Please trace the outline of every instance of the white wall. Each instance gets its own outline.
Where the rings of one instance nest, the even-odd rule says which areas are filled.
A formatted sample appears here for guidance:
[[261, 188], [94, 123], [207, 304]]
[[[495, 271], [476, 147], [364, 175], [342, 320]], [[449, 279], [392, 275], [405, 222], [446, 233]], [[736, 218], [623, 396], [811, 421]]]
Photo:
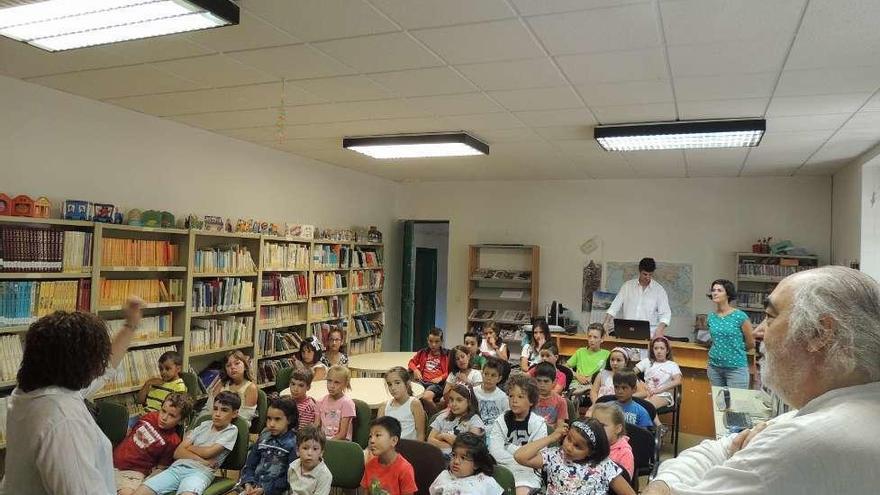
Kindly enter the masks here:
[[393, 227], [397, 185], [393, 182], [225, 137], [10, 78], [0, 77], [0, 189], [10, 195], [48, 196], [56, 205], [65, 198], [114, 203], [126, 210], [131, 208], [168, 210], [180, 217], [190, 213], [316, 224], [324, 227], [377, 226], [385, 234], [386, 276], [385, 296], [387, 328], [383, 344], [391, 350], [399, 347], [400, 256], [398, 235]]
[[843, 168], [834, 174], [832, 178], [833, 185], [832, 196], [832, 242], [830, 263], [849, 267], [852, 262], [858, 262], [860, 255], [860, 236], [862, 192], [862, 163], [856, 162]]
[[876, 156], [862, 165], [861, 222], [861, 244], [860, 254], [861, 270], [880, 281], [880, 156]]
[[[431, 248], [437, 250], [437, 276], [435, 322], [435, 326], [445, 330], [447, 326], [447, 305], [449, 230], [449, 225], [445, 223], [417, 223], [414, 227], [414, 243], [416, 248]], [[447, 340], [447, 344], [452, 340]]]
[[[769, 178], [504, 182], [411, 183], [400, 186], [399, 216], [410, 219], [450, 219], [450, 231], [448, 324], [451, 341], [459, 341], [466, 326], [466, 288], [468, 244], [492, 242], [535, 244], [541, 246], [540, 307], [553, 299], [580, 310], [582, 268], [587, 260], [578, 248], [585, 240], [597, 235], [602, 239], [605, 261], [633, 261], [649, 255], [661, 261], [691, 263], [694, 268], [694, 312], [706, 312], [712, 308], [704, 296], [709, 282], [717, 277], [732, 278], [735, 274], [735, 251], [748, 250], [756, 238], [771, 235], [776, 239], [787, 239], [815, 251], [826, 264], [830, 248], [831, 212], [831, 182], [829, 177], [799, 177], [791, 178]], [[673, 322], [673, 333], [683, 335], [691, 331], [693, 320]]]

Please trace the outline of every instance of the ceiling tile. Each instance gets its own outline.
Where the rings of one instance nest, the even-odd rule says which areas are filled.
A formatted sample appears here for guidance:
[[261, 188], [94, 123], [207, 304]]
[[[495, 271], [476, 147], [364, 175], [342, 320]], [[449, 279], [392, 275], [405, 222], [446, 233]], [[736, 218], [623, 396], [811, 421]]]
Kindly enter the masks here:
[[540, 110], [574, 108], [581, 108], [583, 104], [570, 86], [554, 88], [542, 88], [499, 91], [491, 91], [487, 93], [506, 108], [511, 111], [530, 110]]
[[730, 149], [694, 150], [684, 150], [688, 171], [688, 175], [692, 177], [703, 176], [737, 176], [746, 158], [748, 152], [747, 148]]
[[556, 60], [570, 81], [575, 84], [660, 79], [668, 79], [666, 63], [662, 49], [658, 47], [649, 49], [557, 56]]
[[773, 97], [767, 111], [767, 117], [810, 115], [845, 113], [854, 113], [870, 97], [870, 93], [857, 93], [853, 94], [836, 94], [789, 97]]
[[431, 68], [371, 74], [370, 78], [397, 94], [405, 97], [465, 93], [474, 92], [478, 89], [455, 71], [448, 67]]
[[775, 38], [707, 44], [682, 45], [670, 46], [668, 50], [671, 69], [674, 77], [777, 72], [782, 68], [789, 45], [790, 40], [777, 37]]
[[550, 143], [561, 152], [567, 156], [582, 156], [601, 155], [606, 153], [593, 138], [588, 139], [555, 140]]
[[314, 139], [299, 139], [285, 140], [278, 142], [269, 143], [271, 147], [279, 150], [297, 153], [298, 152], [320, 150], [326, 150], [341, 149], [343, 140], [335, 138], [318, 138]]
[[196, 44], [218, 52], [236, 51], [293, 44], [302, 41], [289, 33], [277, 28], [242, 10], [240, 24], [214, 29], [209, 29], [186, 34], [187, 38]]
[[692, 178], [728, 177], [738, 177], [740, 172], [738, 168], [724, 167], [702, 167], [692, 168], [688, 165], [688, 169], [687, 177]]
[[816, 162], [809, 162], [797, 170], [794, 175], [799, 176], [833, 176], [837, 171], [846, 166], [852, 161], [849, 159], [843, 159], [839, 160], [835, 160]]
[[643, 3], [649, 0], [513, 0], [513, 3], [521, 15], [525, 16], [566, 12], [588, 9], [606, 7], [615, 7], [625, 3]]
[[52, 53], [0, 36], [0, 72], [20, 78], [24, 78], [105, 67], [122, 65], [126, 62], [121, 56], [108, 50], [104, 47], [93, 47], [61, 52]]
[[577, 90], [589, 106], [631, 105], [632, 104], [649, 103], [672, 102], [673, 98], [672, 88], [668, 80], [655, 80], [653, 81], [634, 81], [576, 86]]
[[490, 113], [504, 110], [487, 97], [479, 93], [472, 93], [470, 94], [429, 96], [425, 97], [413, 97], [408, 100], [414, 107], [419, 108], [438, 116], [451, 115], [463, 115], [477, 113]]
[[681, 119], [708, 119], [731, 118], [761, 117], [764, 113], [770, 98], [766, 98], [733, 99], [723, 100], [693, 101], [679, 101], [678, 104], [679, 115]]
[[526, 127], [519, 127], [517, 128], [502, 129], [486, 128], [478, 128], [474, 130], [475, 136], [490, 144], [499, 142], [514, 141], [534, 141], [543, 139], [533, 130]]
[[401, 100], [390, 99], [392, 100], [378, 100], [336, 103], [291, 107], [287, 108], [287, 119], [290, 124], [295, 125], [311, 123], [345, 122], [358, 120], [404, 118], [423, 116], [428, 113]]
[[875, 66], [847, 67], [801, 70], [784, 70], [774, 95], [783, 96], [796, 96], [864, 92], [873, 92], [880, 87], [880, 64]]
[[713, 100], [767, 97], [772, 93], [777, 74], [773, 73], [694, 77], [676, 77], [674, 83], [677, 101], [698, 100]]
[[871, 97], [864, 105], [861, 109], [867, 111], [880, 110], [880, 91]]
[[279, 130], [277, 125], [271, 126], [255, 127], [240, 129], [216, 130], [215, 133], [246, 141], [260, 143], [270, 143], [279, 141]]
[[624, 153], [623, 156], [626, 161], [636, 173], [638, 177], [651, 178], [673, 178], [678, 177], [682, 178], [686, 176], [686, 168], [682, 150], [670, 150], [668, 151], [632, 152]]
[[590, 106], [591, 109], [601, 124], [613, 124], [637, 122], [645, 122], [666, 121], [675, 120], [676, 116], [674, 103], [657, 103], [630, 105], [600, 106]]
[[275, 108], [267, 108], [265, 109], [222, 112], [217, 112], [169, 117], [169, 119], [196, 127], [213, 130], [222, 129], [231, 129], [253, 127], [263, 127], [275, 125], [279, 119], [279, 109]]
[[253, 67], [285, 79], [302, 79], [326, 77], [353, 74], [355, 71], [336, 60], [307, 45], [294, 45], [281, 47], [267, 48], [233, 53], [228, 55], [233, 58]]
[[834, 0], [812, 0], [809, 4], [787, 62], [787, 68], [796, 69], [808, 68], [852, 66], [876, 64], [880, 57], [880, 33], [877, 29], [877, 20], [880, 16], [880, 2], [868, 0], [841, 2]]
[[313, 45], [318, 49], [326, 53], [364, 73], [375, 72], [381, 72], [439, 66], [444, 64], [438, 58], [404, 33], [391, 33], [386, 34], [323, 42]]
[[192, 43], [185, 34], [176, 34], [143, 39], [128, 41], [105, 45], [107, 50], [118, 55], [124, 59], [126, 64], [135, 64], [158, 61], [212, 54], [215, 50]]
[[537, 127], [533, 129], [538, 135], [546, 139], [555, 140], [593, 140], [593, 126], [586, 124], [576, 124], [574, 125], [559, 125], [544, 127]]
[[852, 160], [871, 148], [876, 145], [880, 136], [878, 136], [878, 139], [842, 141], [831, 140], [823, 146], [808, 160], [806, 165], [815, 164], [825, 162], [843, 160]]
[[137, 95], [197, 89], [199, 85], [190, 81], [182, 79], [149, 66], [129, 66], [125, 67], [93, 70], [34, 78], [28, 81], [64, 91], [96, 99], [103, 99]]
[[475, 132], [479, 130], [520, 128], [525, 125], [508, 112], [498, 112], [496, 113], [451, 116], [445, 117], [441, 121], [447, 124], [450, 130], [458, 130], [458, 129]]
[[566, 110], [541, 110], [513, 112], [518, 117], [527, 125], [534, 127], [567, 126], [583, 126], [587, 127], [597, 124], [587, 109], [568, 109]]
[[289, 85], [298, 87], [327, 101], [351, 101], [385, 99], [392, 98], [392, 94], [365, 76], [343, 76], [341, 77], [313, 79], [296, 81], [289, 84]]
[[439, 2], [432, 0], [371, 0], [373, 4], [406, 29], [414, 29], [443, 26], [456, 24], [489, 21], [514, 17], [515, 13], [510, 8], [504, 0], [482, 0], [477, 2], [470, 0], [446, 0]]
[[840, 127], [852, 114], [844, 113], [842, 114], [809, 115], [782, 117], [772, 117], [767, 119], [767, 129], [772, 132], [781, 131], [799, 131], [822, 130], [834, 130]]
[[856, 112], [846, 124], [845, 129], [852, 129], [867, 128], [876, 130], [880, 137], [880, 111], [862, 111]]
[[397, 27], [384, 16], [362, 0], [247, 0], [242, 6], [246, 11], [306, 41], [314, 41], [350, 37], [396, 31]]
[[603, 52], [651, 47], [660, 45], [660, 35], [654, 6], [650, 3], [643, 3], [568, 13], [531, 17], [527, 21], [549, 52], [554, 55], [591, 52]]
[[555, 66], [546, 58], [456, 66], [462, 73], [481, 88], [487, 90], [525, 89], [539, 87], [555, 87], [564, 85], [565, 81]]
[[763, 150], [760, 146], [751, 150], [746, 161], [746, 166], [742, 172], [751, 167], [771, 168], [788, 167], [796, 167], [801, 165], [816, 150], [788, 151], [773, 151]]
[[762, 165], [759, 163], [754, 163], [748, 162], [741, 172], [741, 176], [777, 177], [788, 177], [793, 175], [798, 168], [798, 166], [789, 166], [772, 164], [770, 165]]
[[705, 43], [775, 37], [791, 38], [797, 26], [805, 0], [667, 0], [660, 3], [666, 40], [669, 45]]
[[426, 44], [451, 64], [461, 64], [518, 59], [542, 56], [543, 52], [534, 41], [526, 28], [517, 20], [504, 20], [492, 22], [454, 26], [413, 31], [412, 34]]
[[788, 132], [767, 130], [764, 135], [758, 147], [754, 149], [753, 153], [757, 151], [769, 153], [792, 151], [790, 152], [812, 152], [816, 150], [833, 134], [834, 130], [827, 129], [825, 130], [817, 130]]
[[171, 61], [152, 63], [155, 68], [194, 82], [204, 87], [218, 87], [242, 85], [262, 83], [277, 80], [275, 76], [253, 68], [225, 55], [211, 55], [202, 57], [196, 57]]

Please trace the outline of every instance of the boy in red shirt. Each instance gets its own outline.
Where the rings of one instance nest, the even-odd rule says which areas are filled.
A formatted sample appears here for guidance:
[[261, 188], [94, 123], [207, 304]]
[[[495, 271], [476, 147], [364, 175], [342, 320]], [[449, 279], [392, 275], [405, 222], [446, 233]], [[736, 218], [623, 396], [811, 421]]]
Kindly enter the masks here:
[[426, 388], [422, 398], [431, 401], [439, 401], [442, 397], [443, 391], [449, 368], [448, 351], [442, 347], [443, 330], [435, 327], [428, 331], [428, 347], [418, 351], [408, 363], [408, 368], [413, 374], [414, 379], [420, 382]]
[[361, 481], [361, 485], [366, 495], [412, 495], [418, 490], [415, 480], [413, 467], [403, 456], [396, 452], [396, 446], [401, 436], [401, 424], [397, 419], [389, 416], [384, 416], [374, 419], [370, 424], [370, 433], [368, 449], [372, 457], [365, 465], [364, 474]]
[[151, 472], [159, 466], [166, 467], [174, 462], [173, 453], [182, 440], [177, 431], [178, 424], [192, 412], [192, 405], [188, 396], [177, 391], [167, 395], [159, 411], [150, 412], [141, 417], [122, 442], [114, 449], [113, 460], [118, 495], [131, 495]]

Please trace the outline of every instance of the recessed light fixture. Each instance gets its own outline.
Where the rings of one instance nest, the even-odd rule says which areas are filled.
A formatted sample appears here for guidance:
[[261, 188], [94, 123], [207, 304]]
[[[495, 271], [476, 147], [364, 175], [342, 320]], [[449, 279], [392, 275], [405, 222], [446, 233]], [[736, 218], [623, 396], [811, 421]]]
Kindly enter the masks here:
[[217, 27], [239, 23], [239, 7], [229, 0], [23, 0], [18, 2], [25, 4], [0, 9], [0, 34], [51, 52]]
[[762, 119], [739, 119], [737, 120], [685, 121], [598, 126], [594, 130], [594, 137], [605, 151], [630, 151], [748, 147], [758, 146], [766, 129], [766, 121]]
[[457, 133], [417, 134], [358, 137], [348, 137], [343, 139], [343, 148], [352, 150], [377, 159], [440, 157], [483, 155], [489, 155], [489, 146], [466, 133]]

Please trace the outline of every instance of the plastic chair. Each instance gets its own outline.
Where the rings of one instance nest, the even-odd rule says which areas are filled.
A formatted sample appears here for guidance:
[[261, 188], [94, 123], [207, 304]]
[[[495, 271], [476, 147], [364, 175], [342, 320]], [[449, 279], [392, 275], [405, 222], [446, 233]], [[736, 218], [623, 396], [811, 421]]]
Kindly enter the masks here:
[[[239, 471], [245, 466], [248, 452], [249, 433], [247, 424], [241, 417], [236, 417], [234, 423], [238, 431], [236, 442], [232, 450], [224, 460], [220, 467], [223, 476], [215, 477], [214, 480], [203, 493], [203, 495], [220, 495], [224, 494], [233, 488], [237, 481], [226, 477], [226, 470]], [[209, 414], [201, 417], [197, 420], [196, 425], [212, 420]]]
[[428, 489], [433, 482], [444, 469], [446, 463], [441, 450], [437, 447], [429, 443], [415, 440], [401, 439], [397, 445], [396, 450], [400, 454], [408, 461], [412, 464], [418, 489], [417, 495], [429, 495]]
[[574, 378], [574, 374], [572, 370], [568, 367], [562, 364], [557, 363], [556, 368], [564, 374], [566, 379], [565, 383], [565, 387], [563, 390], [563, 394], [568, 394], [569, 387], [572, 382]]
[[627, 435], [633, 452], [635, 472], [631, 484], [634, 490], [638, 492], [639, 478], [641, 476], [651, 475], [658, 460], [660, 447], [659, 433], [627, 423], [625, 426]]
[[369, 439], [369, 425], [372, 418], [372, 411], [368, 404], [358, 399], [353, 399], [355, 406], [355, 416], [351, 426], [353, 427], [352, 438], [362, 449], [366, 449]]
[[507, 468], [501, 465], [495, 465], [494, 470], [493, 477], [503, 490], [503, 495], [514, 495], [516, 490], [514, 477], [511, 471]]
[[364, 453], [360, 446], [356, 443], [342, 440], [333, 440], [331, 439], [326, 441], [323, 459], [332, 475], [332, 486], [344, 489], [357, 489], [360, 485], [361, 480], [364, 472]]
[[129, 414], [125, 406], [111, 401], [104, 401], [96, 404], [97, 408], [97, 413], [95, 419], [98, 426], [111, 442], [114, 447], [118, 445], [125, 437], [128, 431]]
[[291, 375], [292, 375], [293, 369], [292, 367], [286, 367], [288, 368], [283, 368], [277, 371], [275, 378], [275, 387], [276, 391], [280, 393], [282, 389], [289, 387]]
[[674, 452], [674, 456], [677, 457], [679, 450], [678, 446], [680, 429], [680, 418], [682, 395], [682, 385], [677, 385], [673, 391], [673, 405], [662, 407], [656, 410], [658, 415], [672, 414], [671, 431], [672, 440]]
[[252, 421], [250, 431], [252, 433], [259, 434], [265, 426], [266, 422], [268, 406], [268, 401], [266, 393], [262, 389], [258, 388], [257, 415]]
[[205, 393], [202, 389], [201, 385], [198, 378], [194, 373], [188, 372], [181, 372], [180, 376], [183, 381], [185, 385], [187, 390], [187, 394], [194, 400], [198, 398]]

